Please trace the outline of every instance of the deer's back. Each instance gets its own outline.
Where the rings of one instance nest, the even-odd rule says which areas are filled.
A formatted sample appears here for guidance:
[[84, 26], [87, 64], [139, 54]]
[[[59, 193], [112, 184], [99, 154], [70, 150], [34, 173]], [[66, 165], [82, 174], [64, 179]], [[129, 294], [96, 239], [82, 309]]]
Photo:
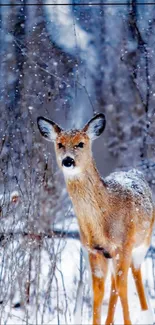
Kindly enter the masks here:
[[149, 186], [143, 174], [139, 171], [135, 169], [133, 169], [126, 172], [115, 172], [111, 174], [107, 177], [105, 178], [105, 182], [109, 192], [112, 196], [119, 196], [120, 200], [120, 201], [124, 201], [125, 199], [129, 199], [132, 203], [136, 205], [140, 205], [140, 209], [141, 209], [149, 215], [152, 210], [152, 205], [153, 203], [152, 198], [152, 194]]
[[127, 172], [115, 172], [111, 174], [104, 181], [106, 185], [109, 195], [109, 204], [111, 212], [112, 218], [116, 222], [113, 222], [113, 226], [110, 230], [114, 232], [114, 237], [117, 233], [117, 228], [118, 230], [122, 229], [122, 233], [126, 236], [126, 230], [128, 230], [128, 226], [135, 230], [136, 236], [136, 245], [139, 245], [143, 240], [149, 231], [151, 224], [153, 216], [153, 205], [152, 194], [149, 186], [143, 174], [137, 170], [133, 169]]

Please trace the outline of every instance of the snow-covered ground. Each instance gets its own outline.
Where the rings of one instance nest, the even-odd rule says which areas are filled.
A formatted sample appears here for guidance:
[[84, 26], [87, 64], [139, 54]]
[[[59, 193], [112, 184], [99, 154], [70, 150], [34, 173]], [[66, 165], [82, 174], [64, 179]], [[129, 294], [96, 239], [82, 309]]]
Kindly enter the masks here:
[[[64, 240], [55, 239], [55, 248], [59, 248], [58, 261], [54, 272], [52, 276], [51, 262], [53, 262], [52, 255], [49, 256], [43, 248], [40, 252], [40, 272], [36, 272], [39, 266], [34, 264], [32, 268], [32, 278], [30, 300], [30, 305], [24, 305], [19, 308], [13, 308], [13, 303], [19, 301], [19, 290], [16, 292], [12, 302], [9, 300], [5, 307], [1, 304], [1, 324], [21, 324], [75, 324], [74, 314], [79, 276], [80, 258], [80, 244], [78, 240], [68, 239], [64, 241]], [[130, 272], [129, 277], [129, 298], [131, 317], [133, 324], [153, 324], [154, 319], [151, 309], [155, 308], [154, 302], [150, 300], [150, 312], [141, 312], [141, 311], [134, 283]], [[83, 289], [81, 306], [80, 310], [81, 314], [82, 324], [91, 324], [91, 282], [89, 272], [85, 269], [83, 276]], [[143, 265], [144, 282], [148, 278], [149, 286], [153, 285], [151, 258], [148, 258]], [[110, 281], [108, 276], [106, 287], [106, 292], [102, 310], [102, 323], [104, 324], [108, 306], [108, 301], [110, 286]], [[120, 302], [118, 302], [115, 318], [115, 324], [123, 324]], [[35, 280], [37, 284], [36, 289], [33, 288]], [[39, 278], [35, 279], [35, 278], [37, 273]]]

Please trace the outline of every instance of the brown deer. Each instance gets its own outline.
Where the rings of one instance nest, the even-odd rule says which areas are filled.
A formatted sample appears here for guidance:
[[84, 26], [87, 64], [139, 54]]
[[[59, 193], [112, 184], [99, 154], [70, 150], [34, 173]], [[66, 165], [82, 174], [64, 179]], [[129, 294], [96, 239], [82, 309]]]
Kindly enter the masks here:
[[118, 296], [120, 297], [125, 325], [131, 324], [128, 302], [127, 287], [127, 280], [129, 267], [131, 267], [137, 290], [142, 310], [147, 310], [148, 306], [142, 281], [141, 268], [141, 264], [149, 248], [155, 215], [151, 191], [142, 173], [134, 169], [127, 172], [116, 172], [104, 179], [101, 178], [93, 160], [91, 145], [93, 140], [99, 136], [104, 130], [106, 122], [104, 114], [97, 114], [80, 130], [75, 130], [65, 131], [52, 121], [42, 117], [38, 117], [38, 126], [41, 133], [46, 139], [54, 142], [57, 160], [59, 166], [63, 171], [68, 192], [73, 204], [74, 209], [77, 216], [80, 230], [80, 235], [82, 244], [88, 251], [91, 270], [92, 274], [93, 296], [93, 324], [97, 325], [101, 324], [101, 307], [104, 294], [106, 277], [110, 260], [112, 265], [111, 280], [111, 291], [107, 318], [105, 325], [113, 324], [115, 308]]

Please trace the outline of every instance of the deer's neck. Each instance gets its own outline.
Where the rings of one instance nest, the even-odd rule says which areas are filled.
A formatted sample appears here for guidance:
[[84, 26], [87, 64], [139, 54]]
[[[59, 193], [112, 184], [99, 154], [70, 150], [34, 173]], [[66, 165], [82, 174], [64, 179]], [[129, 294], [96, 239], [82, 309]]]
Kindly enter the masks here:
[[87, 166], [87, 170], [82, 173], [80, 177], [68, 179], [66, 181], [67, 189], [73, 204], [74, 210], [78, 219], [79, 227], [80, 227], [81, 239], [84, 245], [92, 247], [97, 243], [106, 246], [102, 239], [102, 243], [99, 242], [99, 238], [102, 238], [104, 234], [104, 224], [106, 223], [108, 207], [108, 194], [105, 185], [100, 176], [94, 163], [92, 162]]
[[77, 217], [83, 217], [83, 214], [87, 215], [87, 218], [90, 214], [90, 209], [97, 217], [100, 213], [100, 212], [106, 204], [107, 202], [107, 192], [106, 187], [103, 180], [101, 178], [93, 160], [88, 164], [88, 165], [86, 170], [82, 172], [81, 173], [77, 178], [68, 178], [66, 181], [67, 189], [71, 199], [74, 206]]

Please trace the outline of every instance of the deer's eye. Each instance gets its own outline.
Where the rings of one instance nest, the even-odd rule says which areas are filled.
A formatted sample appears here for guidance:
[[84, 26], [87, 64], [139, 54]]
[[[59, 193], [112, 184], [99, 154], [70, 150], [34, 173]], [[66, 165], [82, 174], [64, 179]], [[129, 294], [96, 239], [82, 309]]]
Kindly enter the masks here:
[[80, 144], [74, 146], [75, 149], [79, 147], [79, 148], [83, 148], [84, 147], [84, 143], [82, 142], [78, 143]]
[[62, 143], [58, 143], [58, 147], [59, 149], [64, 148], [64, 145]]

